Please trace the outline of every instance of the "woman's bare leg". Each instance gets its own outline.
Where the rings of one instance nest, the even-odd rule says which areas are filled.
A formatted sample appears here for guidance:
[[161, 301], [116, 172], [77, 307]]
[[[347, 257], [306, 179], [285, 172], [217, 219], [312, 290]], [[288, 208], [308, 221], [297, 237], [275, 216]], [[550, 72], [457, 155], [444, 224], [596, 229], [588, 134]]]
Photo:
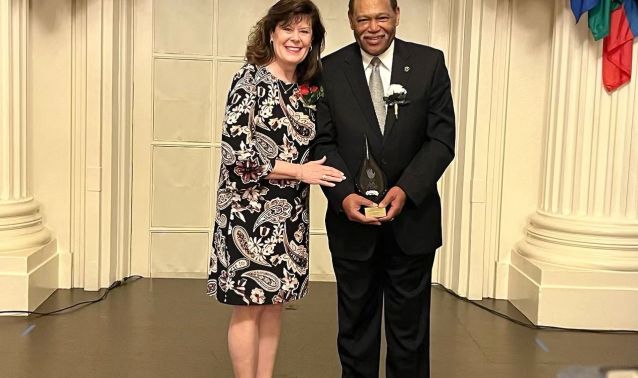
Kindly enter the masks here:
[[282, 305], [265, 305], [263, 310], [259, 324], [259, 352], [257, 369], [257, 373], [256, 377], [261, 378], [271, 378], [273, 374], [275, 361], [277, 352], [280, 335], [281, 323]]
[[234, 306], [228, 330], [228, 346], [234, 372], [236, 378], [256, 378], [259, 358], [259, 348], [260, 340], [259, 335], [260, 321], [263, 310], [263, 306]]

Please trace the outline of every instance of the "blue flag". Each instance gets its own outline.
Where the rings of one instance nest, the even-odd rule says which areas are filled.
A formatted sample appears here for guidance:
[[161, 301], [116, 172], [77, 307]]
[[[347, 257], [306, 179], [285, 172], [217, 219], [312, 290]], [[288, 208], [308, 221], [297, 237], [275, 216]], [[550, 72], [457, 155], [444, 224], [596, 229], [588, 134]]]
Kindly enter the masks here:
[[628, 22], [634, 38], [638, 37], [638, 0], [624, 0], [624, 8], [626, 16]]
[[571, 8], [574, 15], [576, 19], [576, 22], [579, 22], [581, 15], [587, 12], [593, 8], [598, 4], [600, 0], [571, 0]]

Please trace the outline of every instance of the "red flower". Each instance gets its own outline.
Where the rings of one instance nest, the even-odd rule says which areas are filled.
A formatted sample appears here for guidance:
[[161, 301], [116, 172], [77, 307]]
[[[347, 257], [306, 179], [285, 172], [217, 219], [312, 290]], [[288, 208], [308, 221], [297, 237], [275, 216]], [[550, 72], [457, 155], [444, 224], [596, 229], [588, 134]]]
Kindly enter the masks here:
[[307, 84], [301, 84], [303, 85], [299, 86], [299, 94], [303, 96], [308, 95], [311, 91]]
[[307, 83], [302, 83], [298, 88], [296, 92], [296, 97], [301, 100], [305, 107], [309, 107], [315, 109], [315, 106], [318, 101], [323, 95], [323, 88], [318, 86]]

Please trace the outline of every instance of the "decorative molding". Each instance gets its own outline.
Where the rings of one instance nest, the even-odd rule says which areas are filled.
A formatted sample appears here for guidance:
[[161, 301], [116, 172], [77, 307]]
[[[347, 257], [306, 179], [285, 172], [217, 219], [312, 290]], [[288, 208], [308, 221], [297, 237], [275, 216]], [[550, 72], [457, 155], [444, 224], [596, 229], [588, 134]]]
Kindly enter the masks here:
[[320, 228], [310, 228], [309, 232], [311, 236], [312, 235], [325, 235], [327, 238], [327, 231], [324, 226]]
[[[443, 282], [446, 280], [450, 258], [448, 258], [451, 249], [452, 231], [453, 227], [447, 227], [453, 217], [454, 182], [450, 182], [455, 178], [455, 175], [450, 173], [455, 167], [454, 161], [439, 183], [439, 190], [443, 204], [442, 211], [442, 227], [444, 244], [435, 258], [432, 271], [432, 282]], [[444, 53], [448, 62], [448, 69], [450, 59], [449, 52], [449, 28], [451, 20], [450, 12], [451, 2], [439, 2], [432, 0], [427, 0], [429, 8], [429, 29], [427, 37], [428, 44], [435, 48], [441, 49]], [[441, 36], [448, 36], [447, 38], [441, 38]]]
[[132, 134], [133, 124], [132, 120], [133, 96], [133, 28], [134, 2], [119, 0], [118, 59], [117, 81], [118, 85], [117, 100], [118, 109], [117, 116], [118, 131], [117, 136], [117, 155], [114, 159], [117, 163], [117, 189], [116, 212], [114, 217], [116, 224], [116, 241], [118, 262], [116, 276], [123, 277], [130, 275], [131, 243], [132, 181], [132, 163], [133, 143]]
[[100, 220], [103, 181], [102, 176], [102, 114], [104, 110], [102, 106], [102, 52], [103, 6], [102, 1], [74, 0], [73, 10], [72, 87], [72, 153], [71, 174], [73, 182], [72, 191], [72, 224], [71, 237], [73, 268], [73, 286], [93, 290], [100, 289], [100, 255], [101, 249]]
[[[133, 94], [133, 125], [133, 140], [136, 152], [133, 156], [133, 175], [132, 198], [149, 199], [149, 193], [152, 165], [151, 149], [153, 124], [153, 22], [153, 0], [134, 0], [133, 35], [133, 78], [135, 90]], [[151, 213], [149, 200], [133, 201], [132, 220], [131, 250], [139, 252], [132, 254], [131, 262], [131, 273], [149, 277], [151, 272], [150, 249], [150, 234], [149, 230]]]
[[104, 2], [100, 1], [75, 0], [73, 8], [72, 111], [72, 221], [71, 232], [73, 263], [73, 286], [93, 290], [108, 286], [117, 279], [129, 274], [131, 219], [132, 119], [132, 20], [133, 4], [125, 1]]
[[48, 229], [43, 226], [38, 204], [30, 196], [16, 201], [0, 201], [0, 255], [5, 252], [11, 253], [12, 252], [42, 246], [48, 243], [51, 239], [51, 235]]
[[87, 37], [86, 0], [74, 0], [72, 14], [72, 57], [71, 62], [72, 82], [71, 151], [71, 175], [72, 179], [71, 192], [71, 225], [70, 244], [73, 268], [72, 272], [73, 278], [72, 287], [84, 287], [85, 228], [86, 198], [85, 194], [86, 182], [86, 147], [85, 140], [86, 136], [87, 120], [86, 114], [87, 110], [86, 100], [87, 86]]
[[638, 272], [638, 221], [621, 223], [610, 222], [605, 224], [592, 219], [557, 216], [539, 211], [531, 220], [526, 239], [517, 245], [516, 249], [519, 254], [534, 260], [572, 268], [606, 270], [623, 272]]
[[456, 102], [457, 122], [457, 156], [440, 182], [443, 202], [444, 244], [435, 264], [433, 278], [461, 295], [474, 299], [495, 296], [497, 279], [503, 287], [503, 275], [497, 275], [497, 262], [504, 258], [499, 251], [502, 167], [504, 155], [506, 111], [512, 14], [511, 5], [506, 0], [488, 0], [474, 1], [461, 0], [433, 5], [434, 17], [432, 36], [449, 36], [449, 40], [437, 39], [437, 47], [442, 48], [446, 54]]
[[490, 126], [489, 135], [486, 174], [486, 236], [485, 245], [487, 257], [484, 264], [484, 270], [483, 297], [489, 297], [503, 299], [507, 297], [507, 276], [499, 273], [499, 267], [509, 260], [509, 249], [503, 251], [500, 247], [500, 239], [502, 204], [503, 166], [505, 159], [505, 150], [507, 122], [507, 103], [509, 96], [509, 81], [513, 12], [511, 2], [499, 0], [494, 5], [496, 9], [494, 23], [494, 56], [492, 64], [492, 99], [488, 117], [486, 121]]
[[638, 311], [638, 272], [620, 272], [608, 270], [575, 269], [529, 259], [520, 255], [516, 251], [512, 253], [509, 277], [510, 283], [510, 301], [535, 324], [542, 325], [586, 329], [607, 329], [638, 330], [638, 319], [635, 315]]
[[336, 281], [336, 277], [334, 274], [326, 273], [310, 273], [309, 275], [311, 283], [312, 282], [334, 282]]
[[[463, 169], [458, 160], [460, 143], [457, 136], [457, 156], [448, 168], [439, 184], [443, 206], [442, 210], [443, 234], [444, 243], [435, 260], [433, 268], [433, 282], [439, 282], [454, 290], [454, 283], [458, 278], [458, 263], [460, 215], [460, 202], [458, 183], [458, 172]], [[444, 52], [452, 84], [453, 98], [458, 98], [461, 88], [462, 67], [455, 44], [459, 42], [459, 38], [454, 38], [453, 31], [463, 26], [463, 22], [454, 23], [454, 21], [459, 13], [458, 8], [459, 2], [446, 2], [432, 1], [432, 18], [430, 38], [430, 44]], [[456, 101], [455, 109], [459, 117], [458, 109], [460, 102]], [[457, 126], [461, 123], [457, 119]], [[461, 5], [465, 5], [464, 1]]]

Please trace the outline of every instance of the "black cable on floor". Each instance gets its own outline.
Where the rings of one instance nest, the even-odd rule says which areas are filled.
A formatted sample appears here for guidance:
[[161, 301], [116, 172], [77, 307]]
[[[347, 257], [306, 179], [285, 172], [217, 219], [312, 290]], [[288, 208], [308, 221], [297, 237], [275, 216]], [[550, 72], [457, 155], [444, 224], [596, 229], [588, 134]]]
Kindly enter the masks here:
[[523, 322], [485, 306], [476, 302], [460, 296], [451, 290], [438, 283], [434, 283], [431, 285], [444, 291], [458, 299], [478, 307], [492, 314], [507, 320], [518, 325], [531, 329], [537, 330], [558, 331], [565, 331], [587, 333], [610, 334], [638, 334], [638, 331], [626, 330], [603, 330], [581, 329], [546, 326], [540, 326]]
[[88, 305], [96, 303], [101, 301], [105, 299], [110, 291], [116, 288], [124, 285], [130, 282], [135, 281], [143, 277], [142, 276], [134, 275], [116, 281], [111, 284], [102, 295], [102, 296], [96, 299], [81, 302], [56, 310], [48, 312], [26, 311], [22, 310], [10, 311], [0, 311], [0, 314], [6, 314], [10, 313], [15, 314], [30, 314], [43, 316], [47, 316], [61, 313], [63, 312], [82, 305]]
[[[432, 286], [444, 291], [456, 298], [460, 300], [471, 304], [497, 316], [523, 327], [536, 330], [561, 331], [565, 331], [587, 333], [612, 334], [638, 334], [638, 331], [624, 330], [601, 330], [579, 329], [548, 326], [540, 326], [526, 323], [499, 312], [481, 304], [460, 296], [451, 290], [438, 283], [433, 283]], [[84, 301], [56, 310], [48, 312], [26, 311], [19, 310], [15, 311], [0, 311], [0, 314], [11, 313], [26, 314], [30, 314], [43, 316], [47, 316], [61, 313], [81, 305], [90, 305], [101, 301], [105, 299], [110, 291], [118, 287], [122, 286], [131, 281], [135, 281], [144, 277], [137, 275], [126, 277], [121, 280], [116, 281], [108, 287], [101, 297], [94, 300]]]

